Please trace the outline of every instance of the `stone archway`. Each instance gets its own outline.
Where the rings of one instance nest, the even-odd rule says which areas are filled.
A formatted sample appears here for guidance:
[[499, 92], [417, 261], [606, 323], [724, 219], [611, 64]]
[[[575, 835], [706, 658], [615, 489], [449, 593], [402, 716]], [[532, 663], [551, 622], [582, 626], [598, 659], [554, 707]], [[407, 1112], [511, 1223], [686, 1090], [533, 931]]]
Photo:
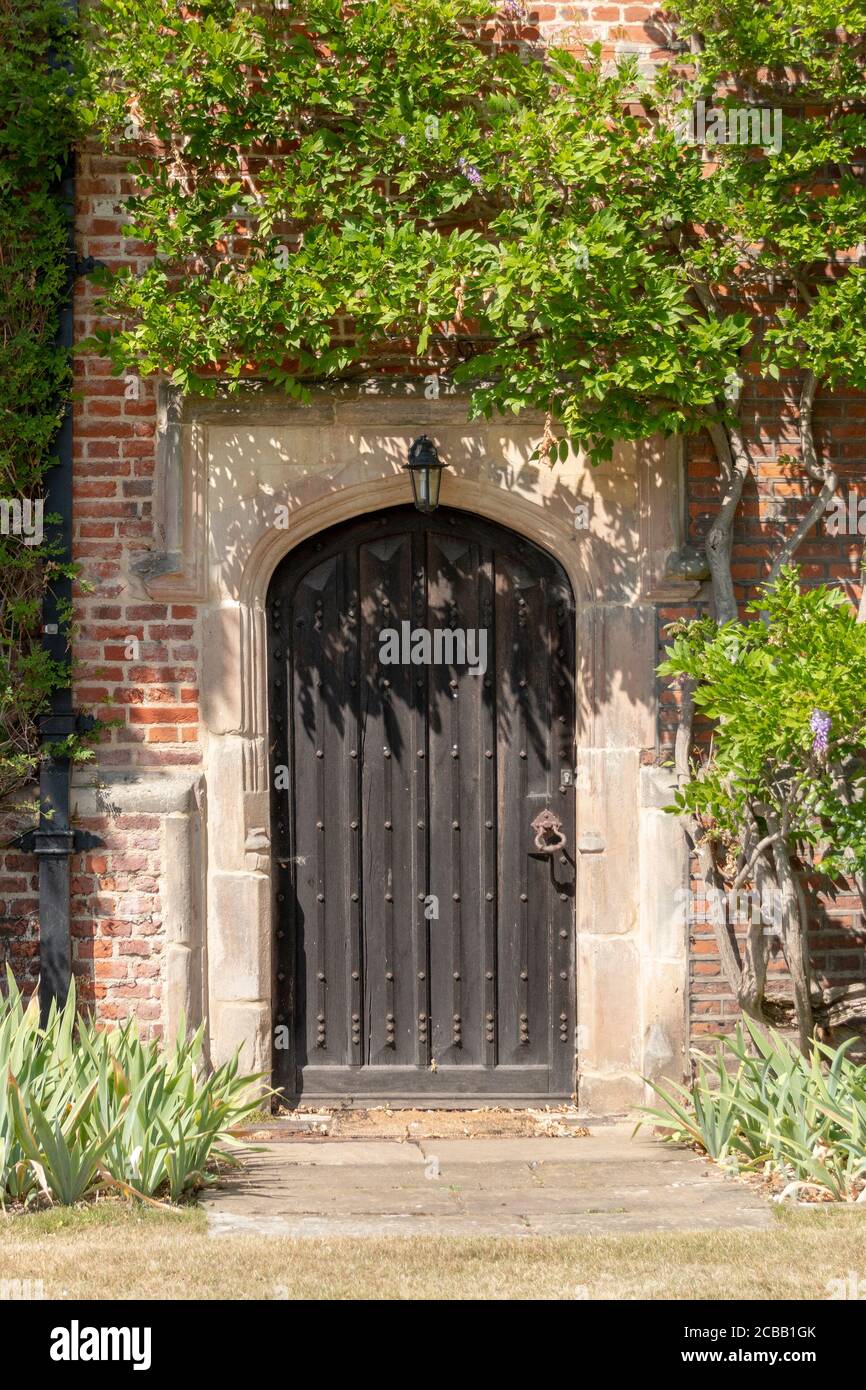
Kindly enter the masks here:
[[202, 1007], [208, 1018], [212, 1056], [219, 1061], [241, 1046], [245, 1066], [270, 1072], [272, 947], [266, 742], [265, 603], [269, 581], [279, 561], [299, 543], [336, 522], [406, 502], [409, 488], [401, 467], [410, 441], [423, 431], [432, 434], [449, 466], [441, 502], [506, 525], [553, 554], [565, 569], [575, 594], [578, 698], [576, 767], [579, 875], [577, 926], [580, 1105], [590, 1113], [610, 1113], [642, 1097], [641, 1075], [683, 1074], [687, 974], [684, 894], [687, 866], [679, 828], [660, 811], [669, 798], [668, 777], [656, 766], [656, 603], [690, 596], [692, 586], [666, 576], [667, 561], [680, 545], [680, 462], [675, 445], [623, 446], [610, 463], [593, 470], [577, 457], [552, 470], [531, 460], [543, 426], [541, 419], [466, 423], [466, 402], [456, 395], [427, 401], [416, 382], [378, 382], [348, 392], [320, 393], [303, 409], [274, 396], [167, 404], [160, 470], [166, 551], [141, 576], [149, 595], [199, 603], [203, 657], [201, 674], [207, 854], [207, 918], [194, 944], [184, 944], [178, 970], [200, 968], [207, 980]]

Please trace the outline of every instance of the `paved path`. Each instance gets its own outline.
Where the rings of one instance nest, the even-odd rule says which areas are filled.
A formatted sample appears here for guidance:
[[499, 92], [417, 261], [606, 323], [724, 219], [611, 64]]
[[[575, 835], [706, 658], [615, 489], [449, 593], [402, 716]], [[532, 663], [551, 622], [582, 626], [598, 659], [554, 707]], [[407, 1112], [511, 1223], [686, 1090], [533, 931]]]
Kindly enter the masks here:
[[589, 1137], [384, 1140], [298, 1140], [262, 1145], [262, 1152], [248, 1157], [245, 1171], [203, 1198], [212, 1234], [256, 1233], [287, 1236], [436, 1235], [493, 1236], [604, 1234], [632, 1231], [765, 1227], [771, 1220], [770, 1207], [745, 1184], [728, 1178], [688, 1151], [672, 1149], [640, 1132], [633, 1140], [629, 1123], [594, 1127]]

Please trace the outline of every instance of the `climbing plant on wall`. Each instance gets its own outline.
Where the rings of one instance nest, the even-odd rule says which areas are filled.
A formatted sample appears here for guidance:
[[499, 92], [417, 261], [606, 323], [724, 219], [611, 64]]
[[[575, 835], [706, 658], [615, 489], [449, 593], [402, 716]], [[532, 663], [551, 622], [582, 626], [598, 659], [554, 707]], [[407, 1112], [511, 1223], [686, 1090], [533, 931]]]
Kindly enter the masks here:
[[168, 0], [109, 0], [94, 12], [92, 85], [86, 104], [109, 141], [128, 140], [140, 191], [129, 203], [130, 227], [156, 250], [153, 264], [114, 277], [104, 307], [113, 323], [93, 343], [121, 368], [166, 372], [183, 387], [206, 385], [209, 372], [236, 384], [252, 374], [302, 396], [306, 384], [407, 360], [470, 383], [475, 411], [543, 408], [572, 440], [603, 458], [616, 440], [689, 427], [712, 411], [747, 331], [738, 315], [709, 318], [694, 304], [689, 280], [659, 233], [683, 163], [672, 137], [659, 138], [623, 108], [635, 77], [633, 64], [606, 74], [598, 55], [550, 49], [544, 62], [513, 51], [517, 22], [481, 0], [370, 0], [354, 5], [308, 0], [276, 8], [203, 0], [180, 9]]
[[67, 281], [67, 230], [57, 187], [73, 134], [74, 110], [69, 74], [62, 64], [71, 57], [72, 28], [68, 11], [59, 0], [0, 0], [0, 798], [30, 781], [40, 755], [35, 720], [55, 686], [65, 682], [65, 667], [47, 657], [40, 644], [41, 595], [60, 565], [56, 550], [44, 539], [48, 520], [41, 502], [42, 484], [70, 388], [69, 356], [56, 345], [58, 319]]
[[[866, 186], [862, 177], [866, 88], [862, 45], [847, 39], [866, 25], [863, 0], [837, 0], [832, 29], [825, 0], [763, 5], [676, 0], [669, 42], [686, 51], [645, 77], [633, 58], [605, 65], [597, 48], [520, 46], [524, 7], [477, 0], [296, 0], [246, 6], [230, 0], [106, 0], [94, 10], [87, 113], [108, 142], [126, 142], [140, 191], [129, 203], [130, 227], [156, 250], [152, 264], [115, 275], [103, 305], [110, 324], [91, 344], [123, 368], [166, 372], [183, 387], [257, 376], [302, 397], [309, 382], [367, 372], [411, 357], [422, 370], [447, 372], [470, 386], [473, 411], [543, 409], [551, 419], [541, 448], [551, 460], [570, 442], [600, 459], [620, 440], [708, 428], [718, 456], [720, 505], [706, 543], [719, 619], [737, 617], [730, 563], [732, 524], [751, 461], [740, 415], [744, 378], [801, 373], [795, 412], [801, 448], [791, 467], [814, 497], [808, 516], [779, 541], [776, 574], [833, 497], [837, 477], [816, 446], [811, 418], [818, 391], [866, 383]], [[723, 113], [725, 133], [688, 130], [683, 119], [699, 102]], [[762, 112], [779, 121], [762, 134]]]

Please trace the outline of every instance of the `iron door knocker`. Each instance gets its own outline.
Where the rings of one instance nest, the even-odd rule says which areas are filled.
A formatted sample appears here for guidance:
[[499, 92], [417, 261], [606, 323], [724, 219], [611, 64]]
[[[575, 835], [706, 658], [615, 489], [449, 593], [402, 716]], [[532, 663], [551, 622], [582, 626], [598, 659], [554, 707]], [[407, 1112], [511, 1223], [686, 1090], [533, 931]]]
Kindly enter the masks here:
[[535, 847], [539, 853], [551, 855], [566, 847], [566, 836], [563, 830], [562, 821], [548, 807], [535, 817], [531, 824], [531, 828], [535, 833]]

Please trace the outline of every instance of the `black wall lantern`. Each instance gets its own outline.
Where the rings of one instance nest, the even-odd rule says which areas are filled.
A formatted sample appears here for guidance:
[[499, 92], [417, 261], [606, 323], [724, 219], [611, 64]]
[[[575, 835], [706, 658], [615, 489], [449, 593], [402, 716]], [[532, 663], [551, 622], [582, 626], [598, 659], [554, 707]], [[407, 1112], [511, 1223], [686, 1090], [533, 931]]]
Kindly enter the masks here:
[[413, 441], [408, 450], [408, 462], [404, 465], [410, 474], [415, 505], [418, 510], [425, 513], [433, 512], [439, 504], [442, 469], [446, 466], [440, 459], [436, 447], [426, 434]]

